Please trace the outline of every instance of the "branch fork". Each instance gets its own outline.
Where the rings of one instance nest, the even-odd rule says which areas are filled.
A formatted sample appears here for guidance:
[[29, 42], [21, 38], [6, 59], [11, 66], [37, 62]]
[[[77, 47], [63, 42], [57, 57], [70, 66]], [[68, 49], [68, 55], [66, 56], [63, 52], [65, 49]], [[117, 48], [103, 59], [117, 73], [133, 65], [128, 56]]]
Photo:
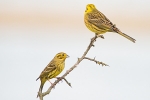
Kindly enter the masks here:
[[79, 65], [82, 60], [87, 59], [91, 61], [94, 61], [95, 63], [100, 65], [101, 64], [103, 66], [108, 66], [108, 65], [102, 62], [100, 62], [96, 60], [94, 59], [96, 58], [92, 59], [87, 57], [85, 57], [90, 49], [92, 48], [90, 47], [94, 47], [94, 42], [95, 42], [98, 37], [99, 39], [99, 37], [104, 39], [103, 35], [95, 35], [91, 40], [86, 50], [81, 57], [82, 58], [78, 58], [77, 62], [68, 70], [67, 70], [65, 74], [60, 77], [57, 77], [57, 80], [53, 83], [52, 84], [48, 89], [47, 91], [42, 93], [40, 90], [38, 93], [39, 99], [42, 100], [43, 100], [43, 97], [47, 95], [51, 92], [52, 88], [54, 88], [55, 87], [57, 83], [60, 83], [58, 82], [62, 80], [63, 79], [71, 88], [71, 83], [68, 82], [65, 78], [71, 71]]

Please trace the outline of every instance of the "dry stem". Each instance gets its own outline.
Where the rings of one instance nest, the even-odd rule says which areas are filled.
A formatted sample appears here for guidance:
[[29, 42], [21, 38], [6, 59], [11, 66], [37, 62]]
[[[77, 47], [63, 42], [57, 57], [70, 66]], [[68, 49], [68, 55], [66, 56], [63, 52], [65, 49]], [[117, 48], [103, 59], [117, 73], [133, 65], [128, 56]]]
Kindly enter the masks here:
[[[94, 43], [98, 37], [102, 37], [100, 36], [102, 35], [98, 36], [95, 35], [91, 40], [89, 45], [88, 46], [86, 50], [81, 57], [82, 58], [79, 58], [75, 64], [68, 70], [67, 70], [65, 74], [60, 77], [62, 78], [59, 78], [50, 86], [46, 92], [42, 93], [40, 92], [38, 93], [40, 100], [43, 100], [43, 97], [50, 93], [52, 89], [53, 88], [54, 88], [57, 83], [63, 79], [67, 82], [68, 86], [70, 83], [69, 82], [65, 80], [65, 78], [73, 69], [77, 67], [77, 66], [82, 60], [88, 58], [86, 57], [85, 57], [88, 52], [93, 45], [94, 47]], [[102, 65], [106, 65], [107, 64], [101, 63]], [[99, 62], [97, 61], [96, 61], [97, 63]], [[91, 61], [92, 61], [92, 60], [91, 59]]]
[[84, 59], [87, 59], [91, 61], [94, 61], [95, 63], [100, 65], [101, 64], [103, 66], [110, 66], [102, 62], [96, 60], [94, 59], [96, 58], [92, 59], [88, 57], [84, 57]]

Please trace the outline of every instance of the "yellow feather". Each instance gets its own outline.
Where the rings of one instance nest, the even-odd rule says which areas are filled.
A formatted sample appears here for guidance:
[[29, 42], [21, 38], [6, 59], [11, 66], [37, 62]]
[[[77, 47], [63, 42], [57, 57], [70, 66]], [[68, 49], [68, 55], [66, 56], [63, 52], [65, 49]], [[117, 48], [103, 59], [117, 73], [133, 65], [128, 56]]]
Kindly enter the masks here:
[[99, 34], [103, 34], [107, 32], [114, 32], [119, 34], [131, 41], [135, 43], [136, 40], [135, 39], [131, 37], [126, 34], [123, 33], [110, 21], [104, 14], [97, 10], [94, 4], [88, 4], [86, 7], [86, 9], [84, 15], [84, 21], [86, 26], [89, 30], [93, 32], [97, 35]]
[[[57, 76], [62, 72], [65, 66], [65, 61], [67, 57], [69, 57], [66, 53], [62, 52], [61, 52], [57, 54], [56, 54], [54, 58], [50, 62], [41, 73], [40, 76], [36, 79], [37, 81], [40, 77], [41, 84], [39, 90], [39, 92], [42, 92], [43, 87], [46, 81], [56, 77]], [[38, 98], [38, 95], [37, 96]]]

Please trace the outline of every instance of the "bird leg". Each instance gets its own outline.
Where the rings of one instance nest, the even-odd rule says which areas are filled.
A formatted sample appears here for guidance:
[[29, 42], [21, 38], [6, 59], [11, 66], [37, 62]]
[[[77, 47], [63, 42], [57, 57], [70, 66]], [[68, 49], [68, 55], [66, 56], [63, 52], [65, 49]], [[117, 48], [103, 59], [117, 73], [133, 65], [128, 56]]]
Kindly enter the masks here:
[[99, 34], [96, 36], [99, 37], [103, 39], [104, 39], [104, 36]]
[[48, 80], [51, 84], [52, 86], [52, 82], [48, 79]]
[[95, 37], [91, 38], [91, 42], [92, 41], [96, 42], [96, 39], [97, 35], [95, 33]]
[[[52, 85], [53, 84], [48, 78], [48, 80], [51, 84]], [[53, 87], [55, 90], [55, 85]]]

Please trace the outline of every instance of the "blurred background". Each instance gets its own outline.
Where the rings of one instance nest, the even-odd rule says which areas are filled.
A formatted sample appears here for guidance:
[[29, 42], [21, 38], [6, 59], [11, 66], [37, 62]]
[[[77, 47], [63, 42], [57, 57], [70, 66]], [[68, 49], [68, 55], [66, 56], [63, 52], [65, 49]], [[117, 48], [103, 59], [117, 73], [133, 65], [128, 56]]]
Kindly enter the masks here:
[[[86, 60], [82, 61], [66, 78], [72, 85], [72, 89], [63, 81], [56, 85], [55, 89], [52, 90], [50, 94], [44, 97], [44, 100], [56, 99], [67, 100], [75, 100], [79, 99], [92, 100], [99, 100], [97, 99], [106, 100], [150, 100], [150, 64], [149, 60], [150, 56], [150, 11], [149, 0], [83, 0], [19, 0], [0, 0], [0, 75], [1, 83], [0, 81], [1, 99], [6, 100], [37, 100], [36, 96], [40, 85], [40, 81], [35, 81], [41, 72], [55, 55], [57, 53], [62, 51], [67, 53], [70, 57], [66, 61], [66, 67], [59, 77], [67, 71], [77, 60], [77, 58], [81, 56], [87, 47], [94, 34], [86, 28], [83, 21], [85, 8], [87, 4], [92, 3], [102, 12], [123, 32], [136, 39], [136, 43], [133, 43], [121, 36], [115, 33], [108, 33], [104, 34], [105, 40], [99, 38], [95, 43], [95, 47], [90, 50], [87, 56], [103, 62], [109, 65], [111, 67], [104, 67], [97, 65], [93, 62]], [[50, 85], [49, 81], [45, 83], [43, 91], [46, 91]], [[55, 78], [50, 81], [54, 82]]]

